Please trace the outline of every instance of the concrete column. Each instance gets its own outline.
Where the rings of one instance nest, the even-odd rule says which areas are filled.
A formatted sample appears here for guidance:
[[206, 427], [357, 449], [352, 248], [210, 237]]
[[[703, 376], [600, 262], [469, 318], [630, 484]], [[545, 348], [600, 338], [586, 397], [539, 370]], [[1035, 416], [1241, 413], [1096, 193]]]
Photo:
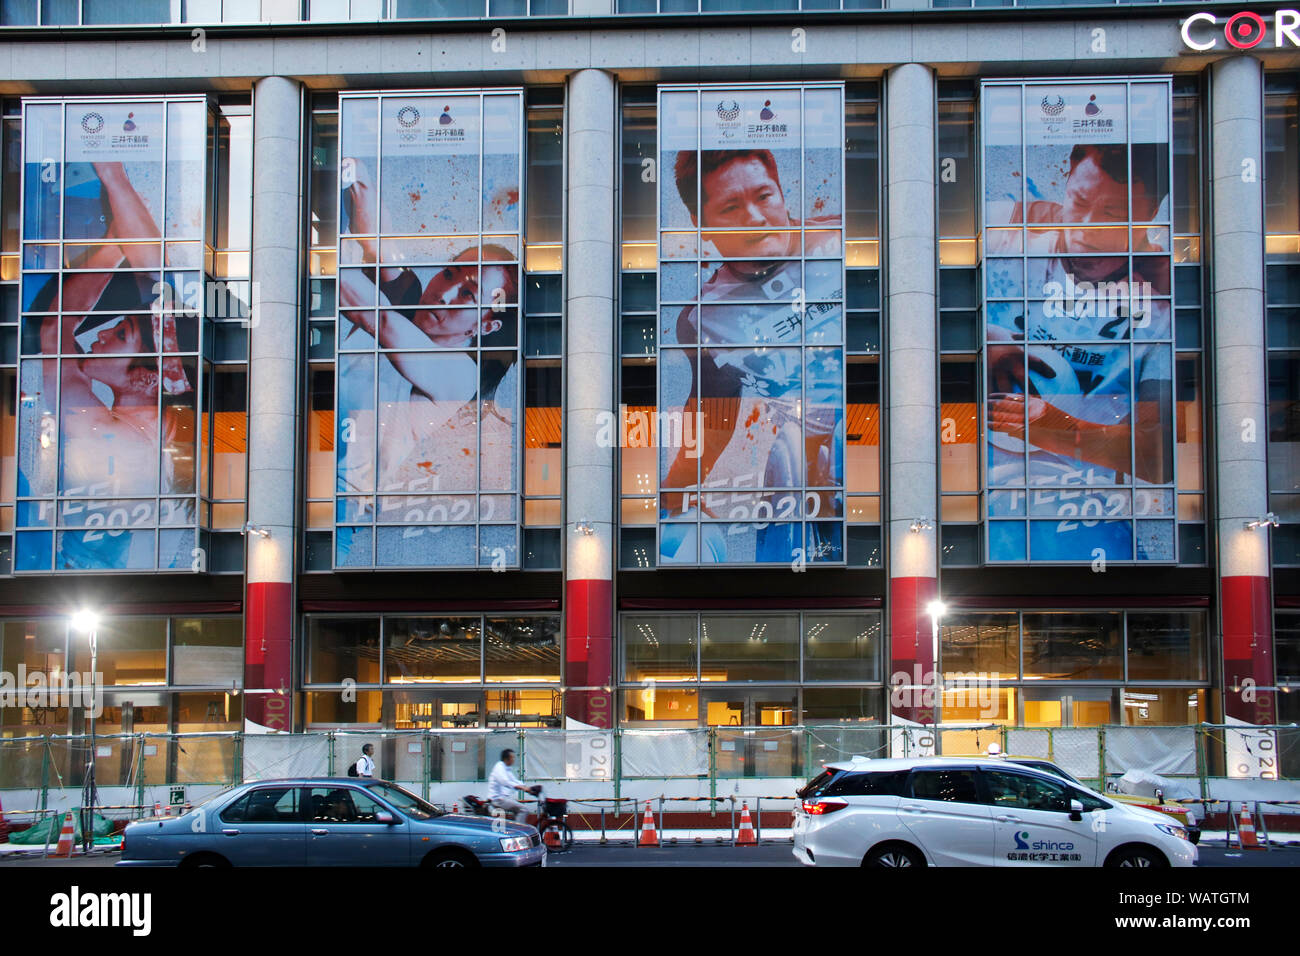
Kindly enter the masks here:
[[615, 289], [617, 254], [615, 237], [616, 101], [614, 76], [601, 70], [585, 69], [572, 74], [568, 80], [566, 134], [566, 290], [564, 476], [565, 514], [565, 704], [567, 716], [601, 727], [612, 726], [613, 586], [615, 513], [615, 448], [600, 445], [601, 417], [617, 410], [616, 382]]
[[1224, 713], [1254, 723], [1272, 722], [1276, 713], [1273, 692], [1251, 695], [1230, 689], [1250, 680], [1257, 686], [1273, 687], [1269, 528], [1248, 530], [1243, 526], [1268, 511], [1267, 434], [1262, 177], [1264, 156], [1262, 129], [1262, 63], [1249, 55], [1237, 55], [1214, 62], [1211, 75], [1212, 236], [1214, 359], [1214, 413], [1217, 455], [1218, 571], [1223, 654]]
[[248, 445], [248, 517], [245, 612], [245, 719], [276, 729], [291, 730], [293, 602], [296, 499], [295, 465], [299, 428], [298, 386], [300, 326], [302, 168], [303, 158], [301, 99], [299, 83], [280, 77], [260, 79], [254, 86], [252, 275], [254, 310], [252, 317], [249, 366], [250, 418]]
[[[906, 672], [909, 685], [933, 671], [931, 622], [925, 608], [937, 591], [938, 477], [936, 445], [938, 435], [935, 152], [936, 80], [930, 68], [915, 63], [898, 66], [887, 74], [885, 86], [886, 158], [886, 284], [887, 348], [885, 414], [888, 432], [887, 524], [889, 565], [888, 625], [893, 673]], [[894, 707], [895, 715], [924, 723], [934, 720], [934, 711], [914, 692], [908, 706]], [[930, 527], [914, 532], [912, 526], [923, 517]]]

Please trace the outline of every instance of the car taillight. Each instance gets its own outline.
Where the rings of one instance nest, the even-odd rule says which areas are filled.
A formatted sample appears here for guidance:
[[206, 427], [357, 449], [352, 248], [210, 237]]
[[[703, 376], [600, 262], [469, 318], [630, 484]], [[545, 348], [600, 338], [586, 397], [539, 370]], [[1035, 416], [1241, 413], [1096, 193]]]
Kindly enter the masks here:
[[804, 800], [802, 806], [803, 812], [810, 815], [825, 815], [844, 808], [848, 806], [847, 801], [831, 798]]

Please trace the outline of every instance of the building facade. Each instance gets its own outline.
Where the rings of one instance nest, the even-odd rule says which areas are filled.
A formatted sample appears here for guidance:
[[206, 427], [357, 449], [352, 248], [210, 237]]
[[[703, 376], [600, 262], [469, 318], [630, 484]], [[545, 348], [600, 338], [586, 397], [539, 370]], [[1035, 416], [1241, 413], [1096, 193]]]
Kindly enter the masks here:
[[[87, 671], [88, 649], [67, 615], [94, 607], [106, 699], [99, 732], [341, 728], [674, 727], [909, 721], [1053, 727], [1295, 721], [1300, 663], [1300, 12], [1255, 3], [1090, 5], [689, 0], [488, 0], [135, 2], [3, 0], [0, 22], [3, 176], [0, 180], [0, 656], [5, 672]], [[4, 707], [3, 734], [80, 733], [85, 715], [76, 708]]]

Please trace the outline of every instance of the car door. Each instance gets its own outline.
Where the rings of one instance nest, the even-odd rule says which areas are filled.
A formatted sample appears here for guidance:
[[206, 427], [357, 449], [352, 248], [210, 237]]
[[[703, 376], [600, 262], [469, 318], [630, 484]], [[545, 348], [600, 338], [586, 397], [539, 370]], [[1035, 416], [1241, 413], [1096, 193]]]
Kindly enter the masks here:
[[[410, 826], [407, 820], [381, 803], [364, 788], [342, 784], [307, 789], [307, 866], [410, 866]], [[379, 822], [375, 816], [381, 812], [391, 814], [395, 820], [392, 824]]]
[[994, 836], [990, 808], [983, 800], [976, 770], [961, 768], [926, 768], [912, 771], [899, 806], [899, 818], [935, 865], [993, 865]]
[[306, 826], [300, 811], [299, 788], [291, 785], [255, 786], [222, 809], [217, 816], [217, 836], [212, 842], [213, 848], [236, 866], [302, 866], [306, 861]]
[[[995, 826], [997, 866], [1057, 866], [1090, 867], [1096, 864], [1099, 825], [1105, 824], [1099, 810], [1101, 802], [1078, 791], [1061, 781], [1043, 776], [1006, 769], [985, 769], [983, 774]], [[1071, 802], [1076, 798], [1085, 808], [1080, 820], [1071, 820]]]

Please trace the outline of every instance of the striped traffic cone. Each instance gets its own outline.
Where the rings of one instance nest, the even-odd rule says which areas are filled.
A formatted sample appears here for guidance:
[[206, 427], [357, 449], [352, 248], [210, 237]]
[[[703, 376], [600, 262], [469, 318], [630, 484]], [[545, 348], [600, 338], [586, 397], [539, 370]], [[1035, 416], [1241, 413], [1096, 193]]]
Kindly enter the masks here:
[[652, 815], [650, 802], [647, 800], [640, 836], [638, 842], [638, 847], [656, 847], [660, 845], [658, 835]]
[[1239, 835], [1242, 848], [1257, 849], [1263, 849], [1258, 840], [1251, 815], [1243, 804], [1239, 817]]
[[742, 803], [742, 812], [736, 839], [734, 846], [752, 846], [757, 845], [755, 834], [751, 817], [747, 807], [747, 803]]
[[72, 812], [68, 811], [65, 816], [56, 847], [51, 856], [71, 859], [75, 838], [73, 816]]

